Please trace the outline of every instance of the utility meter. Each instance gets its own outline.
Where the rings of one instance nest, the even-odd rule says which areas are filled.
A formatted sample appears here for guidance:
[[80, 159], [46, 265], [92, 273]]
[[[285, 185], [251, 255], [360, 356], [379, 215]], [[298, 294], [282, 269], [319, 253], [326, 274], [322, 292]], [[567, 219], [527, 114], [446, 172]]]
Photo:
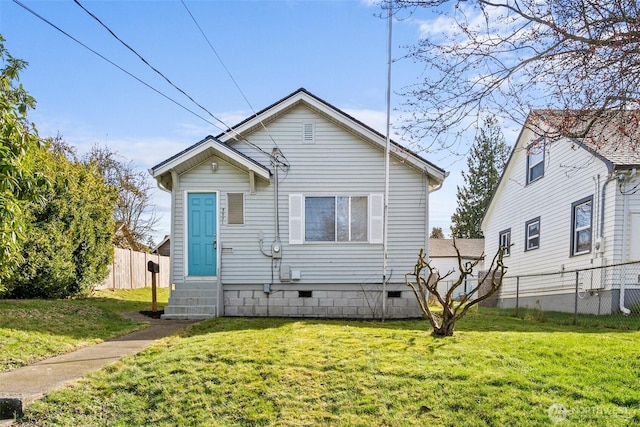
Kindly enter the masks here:
[[275, 241], [272, 245], [272, 257], [274, 258], [278, 258], [278, 259], [282, 257], [281, 250], [282, 252], [281, 244], [279, 241]]

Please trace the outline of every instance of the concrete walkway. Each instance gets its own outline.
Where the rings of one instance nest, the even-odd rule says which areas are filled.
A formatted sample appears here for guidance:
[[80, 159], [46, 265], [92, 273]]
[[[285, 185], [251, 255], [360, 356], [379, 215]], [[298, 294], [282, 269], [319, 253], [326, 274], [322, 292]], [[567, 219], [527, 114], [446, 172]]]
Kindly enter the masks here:
[[146, 328], [112, 340], [97, 344], [0, 374], [0, 419], [12, 419], [16, 416], [22, 416], [24, 408], [34, 401], [41, 398], [48, 392], [70, 382], [80, 379], [88, 372], [98, 370], [110, 363], [118, 360], [124, 356], [135, 354], [150, 345], [156, 340], [172, 335], [184, 329], [195, 322], [190, 320], [168, 320], [154, 319], [135, 313], [127, 313], [126, 317], [139, 321], [150, 321], [150, 326]]

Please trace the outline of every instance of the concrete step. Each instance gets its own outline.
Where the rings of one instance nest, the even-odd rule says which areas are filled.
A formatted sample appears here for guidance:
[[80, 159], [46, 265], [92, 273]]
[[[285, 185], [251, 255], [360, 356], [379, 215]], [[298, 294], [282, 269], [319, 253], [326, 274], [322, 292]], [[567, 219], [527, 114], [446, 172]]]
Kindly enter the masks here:
[[204, 315], [215, 316], [217, 310], [215, 305], [200, 306], [184, 305], [169, 305], [164, 308], [164, 315], [183, 314]]
[[170, 292], [170, 298], [179, 298], [206, 297], [210, 297], [215, 298], [217, 295], [217, 290], [213, 289], [209, 290], [201, 289], [188, 289], [190, 290], [183, 289], [177, 290], [177, 289]]
[[200, 282], [178, 283], [174, 284], [172, 290], [184, 290], [207, 289], [217, 289], [217, 280], [212, 282]]
[[213, 297], [175, 297], [172, 295], [169, 300], [168, 306], [215, 306], [217, 303], [217, 298]]
[[160, 317], [164, 320], [203, 320], [215, 317], [214, 315], [208, 314], [167, 314], [165, 313]]
[[218, 303], [217, 286], [217, 282], [189, 282], [190, 283], [176, 283], [170, 293], [169, 303], [164, 309], [163, 319], [189, 319], [194, 320], [210, 318], [216, 316]]

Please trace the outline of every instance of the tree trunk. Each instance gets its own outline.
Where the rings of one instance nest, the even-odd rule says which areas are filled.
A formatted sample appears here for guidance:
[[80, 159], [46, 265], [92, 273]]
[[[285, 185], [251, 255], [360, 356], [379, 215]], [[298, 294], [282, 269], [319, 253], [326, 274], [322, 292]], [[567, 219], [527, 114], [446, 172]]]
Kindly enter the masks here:
[[454, 334], [455, 318], [443, 318], [441, 323], [439, 327], [434, 328], [433, 335], [436, 336], [446, 337], [447, 336], [453, 336]]

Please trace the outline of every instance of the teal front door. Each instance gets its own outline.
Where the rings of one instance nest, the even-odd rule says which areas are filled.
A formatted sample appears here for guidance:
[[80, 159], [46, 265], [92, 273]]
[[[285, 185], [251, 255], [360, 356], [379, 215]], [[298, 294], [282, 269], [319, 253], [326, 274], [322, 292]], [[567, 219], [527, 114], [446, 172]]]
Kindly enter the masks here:
[[193, 276], [216, 276], [216, 261], [217, 257], [216, 244], [216, 193], [190, 193], [188, 196], [188, 233], [187, 237], [188, 251], [188, 275]]

